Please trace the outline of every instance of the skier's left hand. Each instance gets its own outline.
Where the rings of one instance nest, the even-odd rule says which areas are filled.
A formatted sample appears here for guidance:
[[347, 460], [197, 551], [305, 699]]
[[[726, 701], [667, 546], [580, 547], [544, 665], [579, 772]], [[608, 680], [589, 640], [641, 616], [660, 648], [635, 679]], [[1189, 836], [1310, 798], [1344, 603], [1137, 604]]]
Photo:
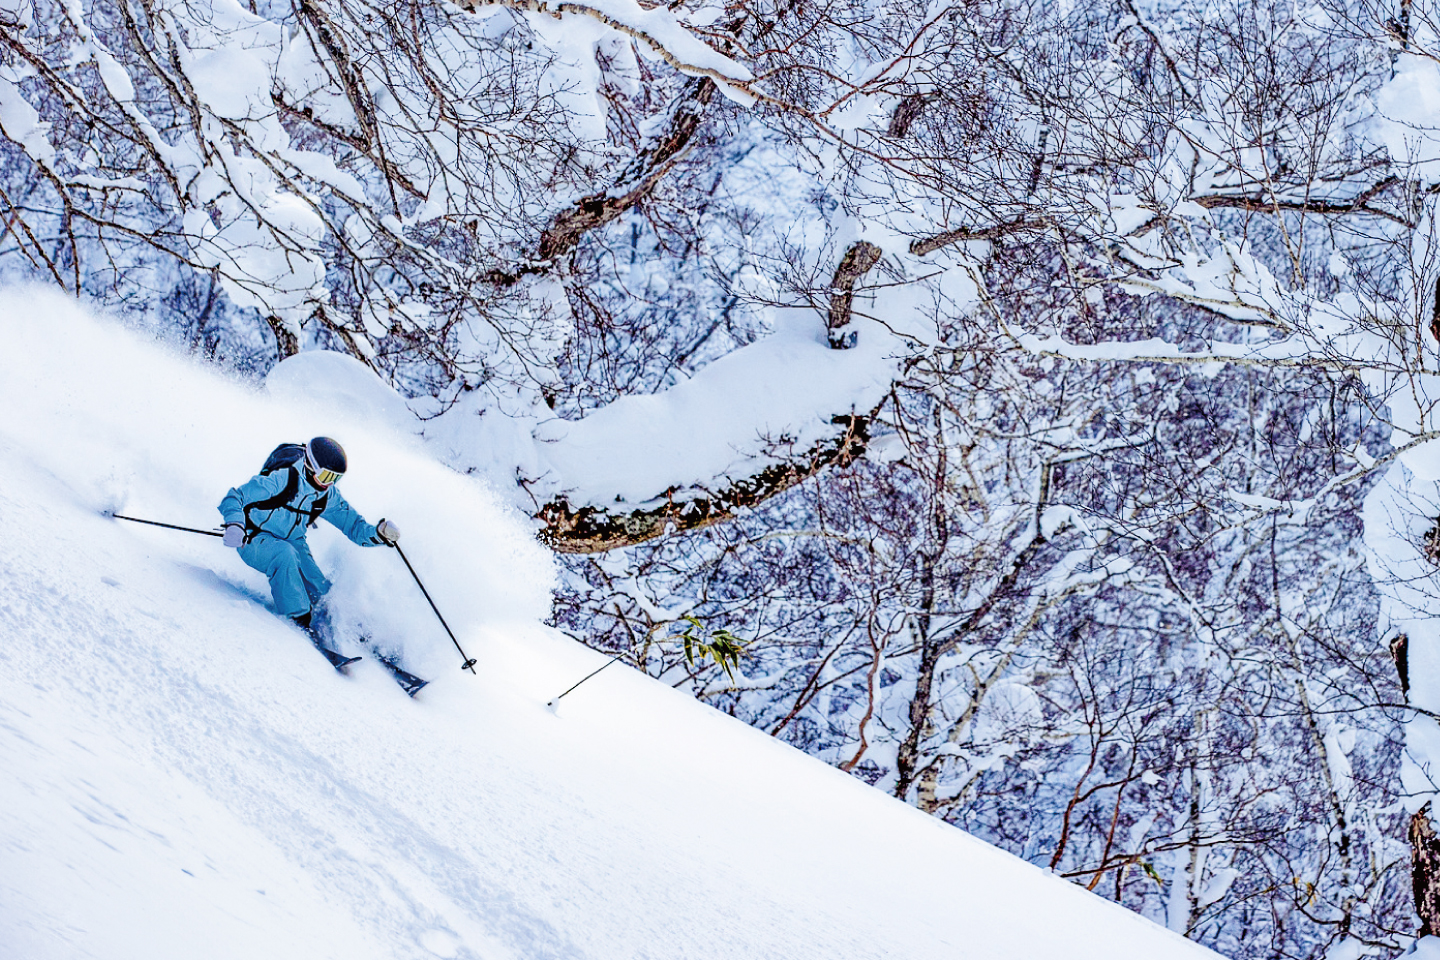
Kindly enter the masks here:
[[387, 519], [382, 518], [377, 525], [376, 530], [379, 537], [386, 545], [394, 546], [400, 537], [400, 530], [395, 524]]

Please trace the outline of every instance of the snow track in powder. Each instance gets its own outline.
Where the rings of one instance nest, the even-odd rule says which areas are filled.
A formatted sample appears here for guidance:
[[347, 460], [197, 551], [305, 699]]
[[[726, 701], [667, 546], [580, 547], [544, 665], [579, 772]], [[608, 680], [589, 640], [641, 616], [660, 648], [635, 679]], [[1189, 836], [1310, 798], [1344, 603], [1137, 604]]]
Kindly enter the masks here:
[[[0, 293], [0, 668], [0, 959], [451, 958], [494, 960], [677, 958], [1089, 958], [1209, 956], [1163, 929], [977, 841], [631, 670], [609, 669], [566, 699], [557, 718], [542, 704], [605, 659], [541, 625], [551, 580], [549, 559], [483, 486], [430, 462], [408, 437], [316, 407], [285, 406], [86, 316], [57, 295]], [[121, 524], [99, 515], [106, 506], [201, 526], [214, 522], [214, 502], [280, 439], [308, 436], [323, 427], [346, 443], [353, 459], [346, 494], [362, 513], [391, 516], [406, 530], [407, 548], [478, 668], [469, 675], [391, 550], [363, 550], [316, 535], [317, 559], [336, 578], [335, 610], [395, 641], [409, 667], [434, 680], [414, 702], [370, 656], [337, 675], [292, 628], [261, 606], [265, 582], [211, 538]]]

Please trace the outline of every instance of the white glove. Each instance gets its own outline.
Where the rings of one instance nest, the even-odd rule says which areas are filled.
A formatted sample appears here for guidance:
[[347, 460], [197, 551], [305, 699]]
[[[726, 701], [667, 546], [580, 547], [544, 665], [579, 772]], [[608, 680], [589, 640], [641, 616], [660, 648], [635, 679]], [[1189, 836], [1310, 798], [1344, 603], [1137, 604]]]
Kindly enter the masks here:
[[244, 541], [245, 530], [242, 525], [232, 523], [225, 526], [223, 541], [224, 546], [237, 549], [243, 545]]
[[400, 530], [395, 524], [387, 519], [382, 519], [377, 525], [376, 531], [378, 536], [387, 544], [394, 546], [400, 537]]

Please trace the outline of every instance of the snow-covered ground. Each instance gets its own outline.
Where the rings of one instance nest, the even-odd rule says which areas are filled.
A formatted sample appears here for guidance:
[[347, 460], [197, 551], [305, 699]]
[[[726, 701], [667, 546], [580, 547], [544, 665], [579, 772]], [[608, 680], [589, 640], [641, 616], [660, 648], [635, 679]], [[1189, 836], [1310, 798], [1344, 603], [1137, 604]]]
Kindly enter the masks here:
[[[260, 393], [87, 314], [55, 294], [0, 292], [0, 858], [0, 957], [28, 960], [218, 958], [747, 958], [1083, 958], [1203, 956], [1190, 942], [951, 828], [637, 673], [616, 666], [548, 712], [545, 702], [604, 660], [542, 625], [553, 575], [549, 559], [501, 496], [431, 460], [381, 392], [358, 387], [347, 363], [307, 357]], [[336, 582], [335, 605], [346, 628], [361, 621], [432, 683], [412, 702], [371, 659], [338, 676], [298, 632], [267, 612], [265, 581], [213, 538], [122, 523], [102, 515], [108, 509], [204, 528], [219, 522], [214, 506], [228, 487], [247, 478], [277, 441], [334, 434], [351, 452], [345, 494], [371, 520], [387, 515], [402, 526], [407, 551], [480, 670], [469, 675], [392, 550], [355, 548], [324, 527], [311, 540]]]

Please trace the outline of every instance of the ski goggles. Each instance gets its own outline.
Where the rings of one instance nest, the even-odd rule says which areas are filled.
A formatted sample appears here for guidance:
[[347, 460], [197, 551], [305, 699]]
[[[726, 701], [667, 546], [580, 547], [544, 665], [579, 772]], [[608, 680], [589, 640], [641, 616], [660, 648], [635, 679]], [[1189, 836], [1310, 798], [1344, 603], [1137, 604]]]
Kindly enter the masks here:
[[327, 487], [333, 484], [343, 476], [343, 472], [319, 467], [315, 462], [308, 448], [306, 454], [306, 465], [315, 483], [322, 487]]
[[333, 484], [344, 475], [337, 471], [325, 469], [319, 469], [312, 471], [314, 479], [319, 485], [327, 487]]

